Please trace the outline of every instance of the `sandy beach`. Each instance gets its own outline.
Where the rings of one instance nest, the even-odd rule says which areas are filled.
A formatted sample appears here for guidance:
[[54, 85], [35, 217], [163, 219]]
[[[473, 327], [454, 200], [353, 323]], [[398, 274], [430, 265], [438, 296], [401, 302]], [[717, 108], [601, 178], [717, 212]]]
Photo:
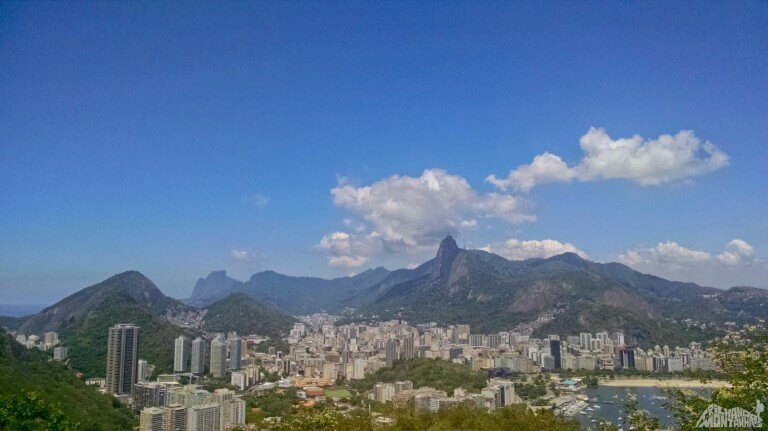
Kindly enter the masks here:
[[730, 386], [729, 382], [721, 381], [710, 381], [703, 383], [699, 380], [673, 379], [649, 379], [633, 378], [631, 379], [626, 379], [604, 380], [599, 381], [599, 386], [614, 387], [660, 387], [683, 388], [721, 388]]

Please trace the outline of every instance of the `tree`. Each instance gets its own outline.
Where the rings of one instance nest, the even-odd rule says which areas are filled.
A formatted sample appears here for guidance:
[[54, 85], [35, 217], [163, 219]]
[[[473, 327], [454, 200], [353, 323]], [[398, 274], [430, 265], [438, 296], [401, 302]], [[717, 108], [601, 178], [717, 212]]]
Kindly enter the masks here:
[[61, 408], [47, 403], [35, 392], [25, 392], [15, 394], [0, 400], [0, 429], [9, 429], [21, 431], [77, 431], [82, 429], [79, 423], [67, 420]]
[[[722, 370], [725, 378], [732, 386], [714, 390], [710, 398], [705, 398], [686, 390], [666, 390], [672, 400], [667, 406], [674, 414], [678, 423], [674, 428], [684, 431], [694, 431], [698, 419], [710, 404], [716, 404], [726, 409], [738, 407], [750, 411], [757, 401], [768, 399], [768, 335], [763, 331], [751, 330], [746, 333], [744, 338], [734, 337], [717, 340], [710, 348], [715, 361]], [[658, 422], [649, 417], [648, 413], [639, 409], [636, 402], [632, 403], [632, 399], [627, 407], [630, 412], [630, 423], [640, 431], [662, 430]], [[763, 422], [767, 424], [766, 415], [763, 415]], [[706, 380], [708, 376], [703, 376], [702, 381]], [[758, 410], [758, 414], [764, 413]]]

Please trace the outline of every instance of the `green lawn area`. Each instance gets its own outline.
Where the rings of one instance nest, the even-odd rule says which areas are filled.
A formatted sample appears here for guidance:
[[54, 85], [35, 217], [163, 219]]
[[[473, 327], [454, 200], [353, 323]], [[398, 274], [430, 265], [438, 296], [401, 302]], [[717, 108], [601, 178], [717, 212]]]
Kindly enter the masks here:
[[332, 389], [328, 389], [324, 391], [325, 397], [330, 398], [347, 398], [351, 397], [352, 394], [347, 390], [342, 388], [336, 388]]

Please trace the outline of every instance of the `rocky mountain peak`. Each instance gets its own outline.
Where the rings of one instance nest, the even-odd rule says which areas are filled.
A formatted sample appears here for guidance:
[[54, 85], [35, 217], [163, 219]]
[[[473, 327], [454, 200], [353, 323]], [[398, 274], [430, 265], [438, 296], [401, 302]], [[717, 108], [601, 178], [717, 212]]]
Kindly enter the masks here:
[[430, 279], [434, 280], [449, 275], [453, 262], [460, 250], [453, 237], [449, 235], [441, 241], [435, 260], [435, 263], [430, 276]]

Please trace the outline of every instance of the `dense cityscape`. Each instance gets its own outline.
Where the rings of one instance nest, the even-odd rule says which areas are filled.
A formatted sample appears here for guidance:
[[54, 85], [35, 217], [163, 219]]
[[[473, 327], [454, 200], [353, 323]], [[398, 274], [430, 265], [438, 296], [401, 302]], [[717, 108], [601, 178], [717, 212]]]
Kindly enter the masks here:
[[515, 1], [85, 1], [0, 1], [0, 431], [671, 431], [768, 429], [768, 0], [692, 2], [519, 0]]
[[[118, 324], [109, 329], [105, 378], [89, 378], [87, 382], [114, 396], [140, 416], [140, 431], [215, 431], [239, 429], [247, 426], [247, 396], [294, 389], [304, 404], [310, 406], [315, 402], [337, 402], [352, 409], [364, 407], [365, 403], [349, 406], [351, 383], [362, 380], [378, 371], [415, 358], [447, 361], [483, 374], [488, 379], [481, 389], [457, 387], [450, 395], [446, 390], [425, 386], [415, 386], [413, 381], [378, 382], [359, 395], [374, 403], [402, 405], [433, 412], [463, 403], [492, 410], [521, 403], [535, 409], [553, 409], [559, 416], [570, 417], [584, 413], [591, 403], [580, 391], [586, 387], [585, 377], [621, 370], [669, 375], [700, 371], [717, 371], [717, 367], [700, 342], [692, 342], [687, 346], [656, 346], [646, 349], [626, 344], [623, 332], [560, 336], [554, 334], [545, 339], [534, 338], [527, 334], [506, 331], [490, 334], [474, 334], [469, 325], [440, 326], [434, 323], [412, 325], [399, 319], [375, 324], [337, 324], [337, 316], [325, 314], [302, 315], [287, 335], [284, 351], [274, 345], [260, 352], [258, 345], [270, 341], [258, 335], [208, 333], [194, 339], [181, 335], [174, 343], [173, 374], [155, 373], [155, 366], [142, 359], [139, 347], [141, 328], [131, 324]], [[68, 348], [59, 346], [58, 333], [48, 332], [43, 336], [16, 334], [16, 340], [27, 347], [53, 351], [53, 360], [67, 362]], [[544, 375], [548, 376], [542, 392], [535, 397], [518, 395], [515, 388], [530, 377]], [[375, 418], [380, 424], [392, 420], [382, 415]], [[207, 390], [212, 382], [222, 387]], [[564, 372], [570, 376], [559, 377]]]

